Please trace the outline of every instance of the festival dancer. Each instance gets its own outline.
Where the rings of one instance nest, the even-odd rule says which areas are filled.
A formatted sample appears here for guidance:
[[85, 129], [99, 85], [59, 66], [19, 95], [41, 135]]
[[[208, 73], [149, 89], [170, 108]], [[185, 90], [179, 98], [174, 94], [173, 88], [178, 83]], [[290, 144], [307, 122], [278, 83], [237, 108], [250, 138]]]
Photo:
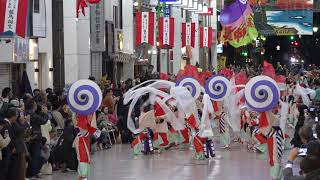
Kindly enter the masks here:
[[154, 135], [154, 147], [160, 150], [165, 148], [168, 147], [169, 143], [168, 134], [169, 131], [168, 126], [166, 119], [166, 114], [165, 112], [159, 104], [160, 103], [155, 102], [154, 108], [154, 112], [156, 121], [156, 125]]
[[76, 150], [78, 162], [79, 162], [78, 169], [79, 180], [87, 180], [89, 172], [90, 156], [90, 136], [91, 136], [97, 131], [96, 120], [95, 112], [94, 114], [88, 115], [83, 115], [77, 114], [76, 117], [76, 127], [79, 128], [79, 132], [74, 141], [73, 146]]
[[282, 175], [281, 168], [282, 170], [281, 165], [283, 146], [283, 140], [284, 136], [280, 127], [278, 126], [271, 126], [276, 123], [277, 120], [275, 116], [272, 112], [273, 111], [268, 111], [266, 112], [262, 112], [260, 115], [258, 129], [255, 130], [255, 135], [260, 142], [262, 144], [266, 143], [268, 147], [268, 153], [270, 168], [270, 174], [273, 179], [274, 180], [280, 180]]

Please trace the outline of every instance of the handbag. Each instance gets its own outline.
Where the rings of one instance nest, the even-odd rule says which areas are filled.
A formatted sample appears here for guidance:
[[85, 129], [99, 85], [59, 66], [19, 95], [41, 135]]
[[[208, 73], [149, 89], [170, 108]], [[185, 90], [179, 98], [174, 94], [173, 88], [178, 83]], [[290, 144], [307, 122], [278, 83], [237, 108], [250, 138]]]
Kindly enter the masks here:
[[44, 164], [41, 168], [40, 172], [44, 175], [52, 175], [52, 165], [51, 164], [47, 162], [47, 163]]

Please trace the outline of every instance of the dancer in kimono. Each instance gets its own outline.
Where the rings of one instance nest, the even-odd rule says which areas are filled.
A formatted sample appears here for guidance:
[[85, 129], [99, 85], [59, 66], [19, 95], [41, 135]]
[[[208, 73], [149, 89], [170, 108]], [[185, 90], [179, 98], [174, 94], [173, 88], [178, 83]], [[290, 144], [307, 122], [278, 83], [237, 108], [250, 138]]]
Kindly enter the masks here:
[[155, 103], [154, 108], [154, 112], [156, 124], [154, 132], [154, 147], [160, 150], [165, 148], [168, 147], [169, 143], [168, 134], [169, 130], [168, 125], [166, 119], [166, 114], [165, 112], [160, 105], [156, 102]]
[[78, 162], [79, 162], [78, 169], [78, 174], [79, 180], [87, 180], [89, 172], [90, 156], [90, 136], [91, 136], [96, 132], [97, 128], [96, 123], [96, 119], [95, 114], [87, 115], [81, 115], [77, 114], [76, 117], [76, 127], [79, 128], [79, 132], [74, 141], [73, 146], [76, 150]]

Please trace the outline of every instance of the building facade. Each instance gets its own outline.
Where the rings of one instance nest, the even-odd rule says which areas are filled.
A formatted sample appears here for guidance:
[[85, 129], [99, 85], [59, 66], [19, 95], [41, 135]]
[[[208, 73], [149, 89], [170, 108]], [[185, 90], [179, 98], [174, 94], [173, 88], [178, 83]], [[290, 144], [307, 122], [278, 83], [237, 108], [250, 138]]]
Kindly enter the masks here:
[[[90, 76], [95, 76], [97, 83], [105, 73], [109, 79], [116, 83], [144, 75], [148, 71], [176, 74], [188, 63], [195, 65], [199, 64], [204, 70], [216, 65], [215, 41], [209, 52], [199, 48], [199, 32], [196, 32], [195, 47], [191, 50], [192, 58], [189, 62], [182, 57], [183, 53], [181, 48], [181, 22], [194, 22], [197, 30], [202, 25], [210, 25], [217, 33], [217, 16], [215, 10], [212, 16], [202, 16], [178, 7], [171, 6], [169, 10], [171, 17], [175, 17], [174, 45], [173, 49], [157, 49], [157, 29], [154, 33], [154, 46], [135, 46], [135, 12], [140, 11], [157, 11], [155, 7], [160, 2], [140, 0], [133, 1], [121, 0], [102, 0], [100, 4], [90, 5], [85, 10], [85, 16], [81, 14], [77, 19], [75, 10], [76, 0], [29, 0], [27, 36], [23, 39], [9, 34], [0, 35], [0, 88], [8, 86], [20, 90], [16, 84], [20, 82], [24, 71], [27, 73], [32, 89], [38, 88], [43, 89], [49, 88], [62, 89], [80, 79], [86, 79]], [[215, 9], [215, 1], [211, 1], [209, 5]], [[157, 27], [157, 21], [154, 26]]]

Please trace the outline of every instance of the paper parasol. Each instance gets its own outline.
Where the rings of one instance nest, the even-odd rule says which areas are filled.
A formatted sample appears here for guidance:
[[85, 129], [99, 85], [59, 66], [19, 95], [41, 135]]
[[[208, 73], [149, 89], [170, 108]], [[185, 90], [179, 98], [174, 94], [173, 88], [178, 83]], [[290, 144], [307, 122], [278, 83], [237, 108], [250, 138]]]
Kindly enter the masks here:
[[72, 84], [69, 90], [68, 89], [67, 101], [70, 108], [73, 112], [83, 115], [88, 115], [93, 113], [100, 107], [102, 100], [102, 93], [100, 87], [94, 82], [90, 80], [79, 80]]
[[230, 82], [226, 77], [217, 75], [210, 78], [206, 81], [205, 87], [205, 91], [209, 96], [212, 100], [219, 101], [221, 101], [230, 94], [231, 89], [230, 88]]
[[192, 96], [192, 97], [197, 98], [200, 96], [201, 90], [201, 86], [199, 82], [194, 78], [190, 76], [186, 76], [182, 78], [177, 80], [176, 85], [177, 86], [182, 86], [187, 88], [190, 92]]
[[278, 105], [278, 103], [280, 99], [280, 91], [278, 86], [276, 82], [271, 78], [270, 77], [261, 75], [262, 76], [257, 76], [253, 78], [249, 81], [245, 87], [245, 93], [244, 91], [246, 103], [252, 110], [259, 112], [265, 112], [271, 110]]

